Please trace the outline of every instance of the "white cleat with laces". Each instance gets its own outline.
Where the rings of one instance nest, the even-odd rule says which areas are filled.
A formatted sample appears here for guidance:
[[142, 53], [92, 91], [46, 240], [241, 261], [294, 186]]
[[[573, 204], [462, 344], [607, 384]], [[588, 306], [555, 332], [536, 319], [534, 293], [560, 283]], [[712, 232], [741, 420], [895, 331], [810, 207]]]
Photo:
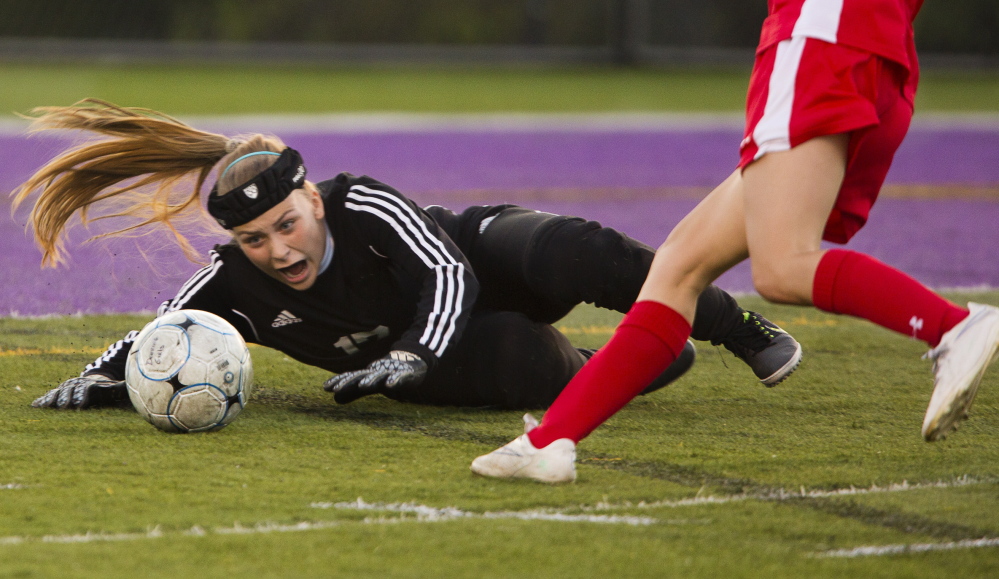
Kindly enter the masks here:
[[968, 303], [970, 314], [956, 326], [944, 334], [938, 346], [927, 353], [924, 357], [934, 360], [935, 385], [922, 427], [922, 435], [926, 441], [940, 440], [956, 428], [956, 424], [967, 417], [982, 377], [989, 364], [996, 359], [999, 348], [999, 308], [975, 303]]
[[539, 424], [531, 414], [524, 414], [525, 433], [506, 445], [474, 460], [471, 465], [472, 472], [482, 476], [501, 478], [528, 478], [547, 483], [573, 482], [576, 478], [575, 465], [575, 444], [568, 438], [559, 439], [540, 449], [534, 447], [527, 434]]

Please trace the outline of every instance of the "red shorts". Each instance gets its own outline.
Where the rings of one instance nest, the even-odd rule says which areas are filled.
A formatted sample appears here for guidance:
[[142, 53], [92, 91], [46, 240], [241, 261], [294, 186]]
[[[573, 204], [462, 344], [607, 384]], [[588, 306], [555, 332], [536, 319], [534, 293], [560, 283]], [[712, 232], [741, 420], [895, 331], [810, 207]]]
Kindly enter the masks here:
[[793, 37], [767, 48], [757, 55], [747, 96], [747, 128], [740, 149], [740, 169], [769, 152], [784, 151], [816, 137], [850, 132], [846, 173], [837, 199], [826, 225], [822, 239], [844, 244], [863, 226], [877, 197], [893, 158], [907, 131], [911, 120], [918, 74], [910, 74], [903, 66], [866, 52], [806, 37]]

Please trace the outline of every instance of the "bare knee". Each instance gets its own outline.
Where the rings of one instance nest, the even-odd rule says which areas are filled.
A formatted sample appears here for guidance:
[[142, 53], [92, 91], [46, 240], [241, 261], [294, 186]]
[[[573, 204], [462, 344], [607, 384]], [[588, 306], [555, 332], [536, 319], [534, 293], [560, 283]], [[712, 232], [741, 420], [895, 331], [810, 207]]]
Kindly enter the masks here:
[[762, 298], [774, 303], [799, 305], [810, 303], [802, 298], [800, 284], [795, 282], [799, 275], [794, 269], [786, 264], [772, 262], [751, 260], [753, 285]]
[[714, 279], [707, 259], [702, 259], [696, 254], [689, 253], [687, 245], [668, 239], [656, 252], [648, 277], [639, 294], [638, 301], [653, 300], [667, 305], [689, 320], [693, 319], [696, 308], [697, 298], [703, 290]]

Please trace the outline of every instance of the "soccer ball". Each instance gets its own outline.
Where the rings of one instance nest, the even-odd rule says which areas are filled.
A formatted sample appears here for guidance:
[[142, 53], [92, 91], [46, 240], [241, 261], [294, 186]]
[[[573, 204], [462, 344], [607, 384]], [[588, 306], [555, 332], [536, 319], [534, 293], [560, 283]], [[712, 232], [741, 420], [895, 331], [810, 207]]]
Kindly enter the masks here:
[[253, 373], [249, 350], [237, 330], [223, 318], [208, 312], [197, 310], [179, 310], [162, 315], [145, 326], [134, 341], [126, 361], [126, 380], [129, 397], [139, 414], [156, 427], [167, 432], [201, 432], [221, 429], [234, 420], [248, 401], [252, 389]]

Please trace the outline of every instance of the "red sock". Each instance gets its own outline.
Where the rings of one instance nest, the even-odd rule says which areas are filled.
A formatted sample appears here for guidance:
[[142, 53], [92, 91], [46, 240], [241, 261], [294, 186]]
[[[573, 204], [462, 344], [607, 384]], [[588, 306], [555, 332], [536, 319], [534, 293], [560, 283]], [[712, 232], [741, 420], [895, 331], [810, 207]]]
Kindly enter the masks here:
[[824, 311], [861, 317], [881, 326], [926, 342], [933, 348], [938, 344], [942, 335], [966, 317], [969, 312], [938, 295], [911, 277], [867, 255], [847, 250], [828, 250], [821, 260], [817, 269], [813, 286], [813, 304]]
[[690, 324], [678, 313], [659, 302], [643, 301], [635, 303], [616, 330], [610, 341], [590, 359], [565, 388], [545, 414], [541, 424], [527, 435], [536, 448], [543, 448], [557, 439], [566, 438], [578, 442], [634, 398], [673, 362], [683, 349], [691, 330]]

